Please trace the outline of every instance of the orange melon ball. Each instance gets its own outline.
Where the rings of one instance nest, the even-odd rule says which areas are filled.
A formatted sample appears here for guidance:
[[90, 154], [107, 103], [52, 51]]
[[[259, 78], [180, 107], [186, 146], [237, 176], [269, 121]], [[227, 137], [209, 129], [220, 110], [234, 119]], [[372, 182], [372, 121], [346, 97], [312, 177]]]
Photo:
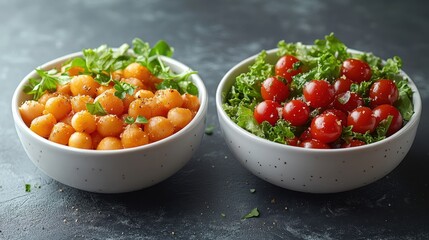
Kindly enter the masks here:
[[89, 133], [89, 134], [95, 131], [97, 127], [96, 124], [96, 119], [94, 115], [85, 110], [78, 112], [72, 117], [71, 124], [74, 129], [78, 132], [82, 132]]
[[105, 111], [110, 114], [114, 114], [119, 116], [123, 114], [124, 112], [124, 105], [121, 99], [115, 96], [114, 94], [115, 90], [111, 89], [104, 92], [102, 94], [95, 98], [95, 102], [99, 102]]
[[92, 139], [90, 134], [83, 132], [74, 132], [70, 137], [69, 139], [68, 146], [76, 148], [85, 149], [92, 149]]
[[122, 133], [124, 127], [124, 123], [122, 119], [115, 115], [111, 114], [110, 115], [100, 116], [98, 120], [96, 126], [97, 124], [97, 131], [101, 136], [106, 137], [110, 136], [117, 137]]
[[48, 139], [53, 142], [55, 142], [63, 145], [67, 145], [70, 137], [75, 131], [72, 126], [69, 125], [62, 122], [59, 122], [55, 124], [52, 130]]
[[165, 138], [172, 135], [174, 132], [174, 127], [172, 123], [166, 118], [161, 116], [157, 116], [149, 119], [147, 124], [145, 124], [144, 129], [144, 131], [148, 133], [150, 142], [155, 142]]
[[121, 141], [124, 148], [129, 148], [136, 147], [148, 144], [149, 142], [149, 138], [148, 134], [141, 129], [137, 124], [132, 124], [127, 126], [121, 135]]
[[45, 108], [44, 104], [38, 102], [34, 100], [27, 100], [29, 101], [25, 101], [19, 108], [19, 111], [22, 118], [26, 125], [29, 126], [33, 120], [35, 118], [43, 115], [43, 112]]
[[48, 113], [48, 114], [37, 117], [32, 121], [30, 125], [30, 129], [41, 137], [48, 138], [54, 126], [57, 122], [54, 116], [50, 113]]
[[145, 67], [138, 63], [130, 63], [123, 71], [123, 77], [126, 78], [136, 78], [144, 82], [148, 81], [151, 74], [149, 70]]
[[192, 120], [193, 116], [192, 112], [188, 109], [184, 108], [174, 108], [169, 111], [167, 116], [168, 120], [172, 123], [175, 129], [175, 131], [177, 131], [183, 128]]
[[116, 137], [104, 137], [100, 142], [97, 147], [97, 150], [112, 150], [123, 149], [123, 147], [120, 139]]
[[74, 77], [73, 77], [70, 82], [70, 89], [71, 91], [73, 96], [80, 95], [88, 95], [92, 97], [96, 97], [97, 92], [97, 88], [101, 85], [99, 83], [95, 81], [93, 77], [89, 75], [79, 75]]
[[71, 112], [72, 108], [69, 98], [62, 96], [57, 96], [49, 99], [47, 101], [45, 105], [45, 110], [50, 113], [53, 114], [57, 121], [58, 121], [64, 118]]

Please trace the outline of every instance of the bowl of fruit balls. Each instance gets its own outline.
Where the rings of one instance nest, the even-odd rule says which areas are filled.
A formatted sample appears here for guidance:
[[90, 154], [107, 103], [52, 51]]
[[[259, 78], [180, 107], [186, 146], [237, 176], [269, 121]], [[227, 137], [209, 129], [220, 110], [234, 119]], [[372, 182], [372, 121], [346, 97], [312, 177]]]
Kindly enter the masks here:
[[256, 176], [280, 187], [303, 192], [318, 193], [332, 193], [354, 189], [371, 183], [387, 175], [404, 159], [414, 140], [421, 114], [421, 100], [418, 90], [413, 82], [401, 69], [402, 62], [399, 56], [383, 60], [373, 54], [349, 49], [331, 33], [323, 39], [316, 40], [313, 45], [280, 41], [277, 48], [262, 52], [241, 62], [228, 71], [219, 84], [216, 95], [216, 103], [220, 125], [225, 139], [229, 148], [239, 162]]
[[151, 186], [168, 178], [182, 168], [191, 158], [199, 146], [203, 136], [208, 99], [204, 83], [196, 72], [177, 60], [172, 59], [173, 49], [162, 39], [152, 46], [138, 38], [133, 40], [132, 45], [124, 44], [118, 48], [111, 48], [105, 45], [64, 56], [44, 64], [27, 75], [16, 88], [12, 101], [12, 111], [17, 132], [25, 151], [33, 163], [46, 174], [57, 181], [75, 188], [93, 192], [110, 193], [128, 192]]

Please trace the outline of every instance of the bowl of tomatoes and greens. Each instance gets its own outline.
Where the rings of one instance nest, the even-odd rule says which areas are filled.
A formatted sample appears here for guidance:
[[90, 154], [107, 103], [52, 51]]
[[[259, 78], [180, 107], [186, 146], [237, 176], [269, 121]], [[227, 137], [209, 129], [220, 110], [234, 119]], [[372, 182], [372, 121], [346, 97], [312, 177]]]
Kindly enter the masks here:
[[155, 184], [167, 178], [176, 172], [188, 162], [199, 145], [204, 132], [205, 117], [207, 110], [207, 94], [204, 84], [199, 76], [187, 66], [172, 58], [173, 50], [163, 39], [152, 46], [138, 38], [133, 40], [132, 47], [125, 43], [118, 48], [110, 48], [106, 44], [94, 49], [88, 49], [58, 58], [39, 67], [25, 77], [14, 92], [12, 103], [12, 111], [18, 135], [27, 154], [34, 164], [53, 179], [70, 186], [88, 191], [109, 193], [126, 192], [141, 189]]
[[396, 167], [402, 160], [410, 148], [414, 139], [421, 112], [421, 100], [416, 86], [406, 74], [401, 70], [402, 62], [399, 56], [384, 60], [373, 54], [350, 49], [332, 34], [317, 40], [312, 45], [280, 41], [276, 49], [264, 51], [237, 64], [224, 77], [217, 88], [216, 101], [220, 124], [225, 138], [230, 149], [242, 164], [256, 175], [274, 184], [290, 189], [307, 192], [335, 192], [347, 190], [362, 186], [381, 178]]

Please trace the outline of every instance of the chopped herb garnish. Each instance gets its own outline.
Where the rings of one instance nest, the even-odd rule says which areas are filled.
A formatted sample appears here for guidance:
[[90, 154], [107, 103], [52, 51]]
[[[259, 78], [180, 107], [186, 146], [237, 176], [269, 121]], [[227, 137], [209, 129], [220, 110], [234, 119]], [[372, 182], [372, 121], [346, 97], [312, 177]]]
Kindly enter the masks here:
[[31, 184], [25, 184], [25, 191], [27, 192], [31, 192]]
[[212, 135], [214, 132], [214, 127], [215, 129], [214, 125], [208, 125], [205, 129], [205, 134], [210, 135]]
[[129, 116], [128, 115], [125, 119], [125, 123], [130, 124], [137, 123], [144, 124], [145, 124], [149, 121], [144, 117], [139, 115], [135, 120], [133, 117]]
[[98, 102], [94, 102], [96, 103], [88, 103], [87, 102], [86, 107], [89, 113], [93, 114], [91, 115], [102, 116], [107, 115], [107, 113], [104, 109], [102, 105]]
[[249, 213], [242, 217], [242, 219], [246, 219], [250, 218], [259, 217], [260, 213], [259, 214], [258, 208], [253, 208], [255, 209], [252, 209]]
[[36, 69], [37, 74], [42, 78], [40, 79], [36, 79], [32, 78], [30, 79], [28, 84], [24, 87], [24, 91], [26, 94], [33, 95], [33, 100], [38, 100], [46, 91], [51, 92], [55, 91], [57, 87], [57, 85], [62, 85], [70, 81], [70, 77], [66, 76], [61, 76], [57, 75], [56, 76], [57, 72], [54, 68], [54, 70], [47, 71], [40, 69]]
[[251, 194], [252, 193], [255, 193], [256, 191], [256, 189], [252, 189], [254, 188], [250, 189]]
[[137, 87], [133, 85], [125, 82], [122, 82], [114, 80], [115, 85], [114, 86], [115, 92], [115, 96], [121, 99], [124, 99], [126, 96], [126, 94], [131, 95], [133, 94], [136, 88]]

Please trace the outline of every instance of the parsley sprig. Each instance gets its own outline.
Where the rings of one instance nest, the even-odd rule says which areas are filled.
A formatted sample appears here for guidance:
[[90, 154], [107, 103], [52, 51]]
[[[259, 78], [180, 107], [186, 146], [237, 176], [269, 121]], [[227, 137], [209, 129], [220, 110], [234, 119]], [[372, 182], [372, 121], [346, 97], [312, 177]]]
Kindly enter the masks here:
[[[112, 72], [123, 69], [131, 63], [136, 62], [144, 66], [155, 76], [163, 81], [157, 85], [157, 89], [173, 88], [182, 93], [188, 93], [194, 95], [198, 95], [198, 89], [189, 77], [197, 72], [190, 69], [181, 73], [174, 73], [162, 60], [161, 56], [171, 57], [175, 51], [165, 40], [160, 40], [152, 47], [146, 42], [136, 37], [132, 42], [132, 47], [125, 43], [115, 50], [106, 45], [102, 45], [94, 49], [83, 49], [83, 57], [78, 57], [65, 62], [61, 68], [66, 71], [73, 67], [78, 67], [83, 70], [79, 73], [90, 75], [99, 83], [106, 86], [112, 82]], [[52, 92], [56, 90], [57, 85], [66, 83], [70, 81], [71, 77], [66, 74], [60, 74], [55, 70], [49, 70], [35, 69], [40, 78], [31, 78], [23, 91], [29, 95], [33, 95], [33, 99], [37, 100], [46, 92]], [[133, 87], [129, 86], [124, 83], [115, 83], [116, 97], [124, 98], [126, 94], [131, 94]]]

